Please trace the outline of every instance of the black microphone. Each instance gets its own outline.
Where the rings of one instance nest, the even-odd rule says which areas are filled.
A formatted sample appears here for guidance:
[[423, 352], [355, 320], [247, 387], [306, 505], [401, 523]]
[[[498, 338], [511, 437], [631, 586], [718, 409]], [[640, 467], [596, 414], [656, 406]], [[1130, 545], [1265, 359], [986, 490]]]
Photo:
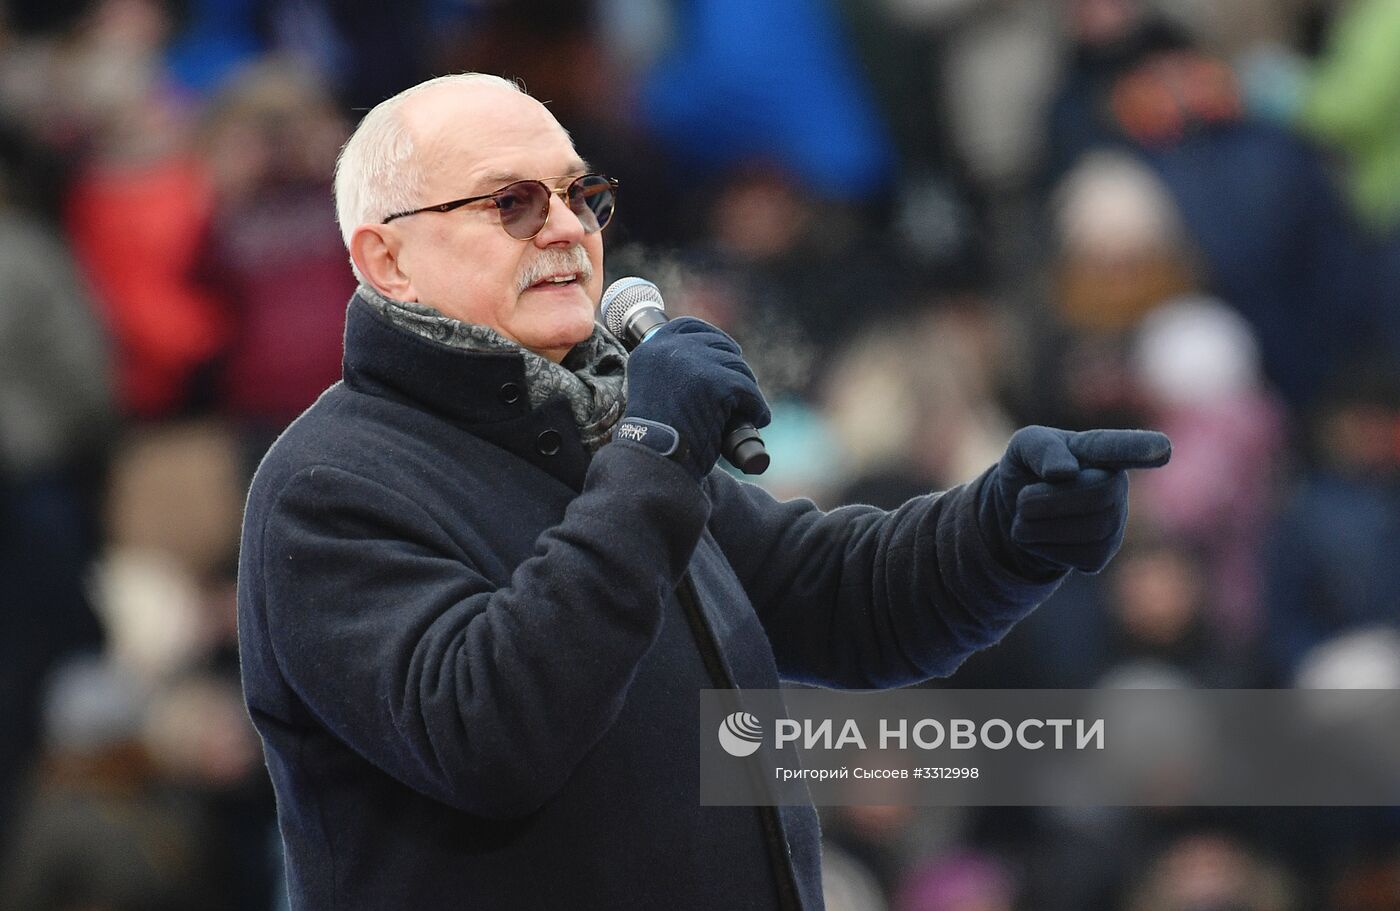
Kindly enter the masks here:
[[[664, 310], [664, 302], [658, 287], [651, 282], [637, 277], [624, 277], [612, 283], [602, 295], [601, 308], [604, 325], [629, 351], [636, 348], [669, 319]], [[762, 474], [769, 467], [770, 459], [763, 441], [753, 423], [743, 422], [727, 427], [721, 449], [727, 460], [745, 474], [754, 475]]]

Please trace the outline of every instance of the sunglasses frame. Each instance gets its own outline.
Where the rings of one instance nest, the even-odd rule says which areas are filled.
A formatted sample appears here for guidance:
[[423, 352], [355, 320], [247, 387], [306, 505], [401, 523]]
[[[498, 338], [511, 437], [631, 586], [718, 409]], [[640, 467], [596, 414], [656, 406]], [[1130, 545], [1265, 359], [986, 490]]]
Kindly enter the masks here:
[[[606, 181], [614, 198], [613, 213], [616, 208], [616, 199], [619, 183], [618, 179], [590, 172], [575, 178], [563, 187], [550, 187], [546, 181], [562, 180], [567, 175], [544, 179], [530, 179], [515, 181], [491, 193], [459, 199], [448, 202], [392, 214], [382, 220], [380, 224], [388, 224], [396, 219], [427, 212], [449, 212], [474, 202], [489, 200], [500, 210], [500, 197], [514, 187], [524, 184], [537, 184], [546, 190], [545, 204], [540, 225], [533, 233], [525, 237], [518, 237], [510, 232], [502, 222], [502, 229], [514, 239], [531, 240], [546, 228], [551, 207], [550, 196], [558, 196], [568, 206], [568, 194], [579, 182], [591, 178], [601, 178]], [[596, 229], [601, 232], [612, 220], [614, 215], [610, 213], [607, 221]]]

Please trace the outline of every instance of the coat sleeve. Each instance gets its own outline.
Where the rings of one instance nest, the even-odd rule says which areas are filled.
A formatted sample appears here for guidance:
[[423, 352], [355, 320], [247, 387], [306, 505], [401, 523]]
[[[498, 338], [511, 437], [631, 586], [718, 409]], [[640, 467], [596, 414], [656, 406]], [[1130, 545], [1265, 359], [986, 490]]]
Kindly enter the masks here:
[[1000, 640], [1011, 627], [1053, 592], [1061, 580], [1031, 583], [1004, 567], [989, 551], [976, 518], [976, 498], [987, 473], [967, 485], [916, 498], [889, 513], [869, 506], [848, 506], [824, 513], [807, 499], [779, 503], [761, 489], [715, 471], [708, 480], [713, 502], [711, 529], [745, 589], [772, 643], [780, 674], [787, 679], [841, 688], [885, 688], [950, 675], [970, 654]]
[[276, 495], [262, 528], [261, 567], [267, 634], [278, 672], [320, 724], [368, 761], [423, 794], [473, 814], [501, 818], [528, 814], [557, 793], [582, 757], [607, 731], [620, 712], [638, 663], [658, 634], [662, 605], [679, 580], [703, 529], [709, 508], [703, 493], [681, 467], [639, 446], [624, 443], [607, 446], [592, 462], [583, 490], [570, 504], [561, 523], [540, 535], [534, 555], [516, 568], [505, 587], [491, 585], [420, 505], [375, 481], [331, 466], [306, 467], [294, 475]]

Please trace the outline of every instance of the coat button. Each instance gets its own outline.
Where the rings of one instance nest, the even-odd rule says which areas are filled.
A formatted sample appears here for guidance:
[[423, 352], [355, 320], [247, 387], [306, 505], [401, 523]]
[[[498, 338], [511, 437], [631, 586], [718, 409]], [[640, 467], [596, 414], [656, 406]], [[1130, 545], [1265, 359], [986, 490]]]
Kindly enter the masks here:
[[540, 454], [548, 456], [554, 455], [559, 451], [562, 438], [558, 431], [551, 429], [541, 432], [537, 438], [537, 449]]
[[519, 385], [513, 382], [507, 382], [499, 388], [498, 393], [501, 400], [506, 404], [513, 404], [520, 400], [521, 394], [521, 389]]

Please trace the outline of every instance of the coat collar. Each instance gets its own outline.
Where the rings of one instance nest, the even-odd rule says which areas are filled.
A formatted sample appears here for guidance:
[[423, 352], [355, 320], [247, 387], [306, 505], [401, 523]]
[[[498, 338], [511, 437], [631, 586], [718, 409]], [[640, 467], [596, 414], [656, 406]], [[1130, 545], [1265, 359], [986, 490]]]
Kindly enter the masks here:
[[346, 386], [360, 392], [394, 400], [438, 415], [540, 467], [575, 489], [581, 489], [583, 474], [589, 461], [568, 403], [562, 395], [555, 395], [532, 410], [527, 389], [523, 357], [519, 353], [469, 350], [445, 345], [399, 328], [358, 295], [352, 296], [347, 312], [343, 369]]

